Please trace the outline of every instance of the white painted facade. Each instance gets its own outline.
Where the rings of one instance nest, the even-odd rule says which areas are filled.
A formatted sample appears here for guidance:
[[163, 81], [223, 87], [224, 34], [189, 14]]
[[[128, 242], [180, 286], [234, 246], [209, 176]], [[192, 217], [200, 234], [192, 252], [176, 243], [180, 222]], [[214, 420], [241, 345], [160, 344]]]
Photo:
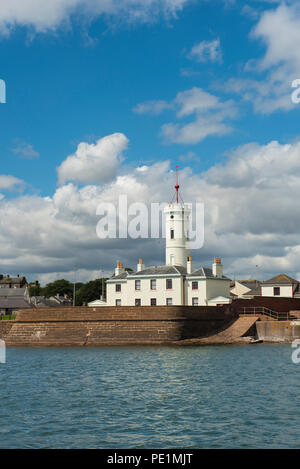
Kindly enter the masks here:
[[[293, 296], [293, 286], [291, 285], [281, 285], [277, 284], [279, 285], [262, 285], [261, 288], [261, 294], [262, 296], [275, 297], [288, 297], [292, 298]], [[278, 290], [274, 290], [279, 287], [279, 294], [277, 294]]]
[[107, 296], [106, 305], [111, 306], [187, 305], [202, 306], [214, 306], [230, 303], [230, 279], [223, 275], [223, 268], [220, 258], [215, 258], [212, 269], [206, 268], [195, 269], [190, 254], [188, 239], [188, 231], [190, 210], [184, 203], [170, 203], [164, 210], [166, 226], [166, 254], [165, 265], [160, 266], [146, 267], [140, 258], [135, 272], [129, 272], [125, 270], [122, 263], [118, 262], [113, 276], [106, 282], [107, 288]]
[[266, 281], [261, 284], [261, 295], [271, 297], [286, 297], [291, 298], [299, 295], [299, 284], [298, 280], [296, 280], [284, 274], [280, 274]]
[[[147, 306], [151, 305], [151, 300], [155, 299], [157, 305], [167, 305], [167, 299], [172, 300], [172, 305], [179, 305], [183, 304], [183, 290], [182, 286], [183, 280], [182, 276], [175, 274], [166, 275], [147, 275], [142, 278], [137, 275], [128, 275], [127, 280], [119, 281], [107, 281], [107, 305], [112, 306], [117, 305], [117, 300], [121, 300], [121, 306], [132, 306], [136, 305], [136, 300], [140, 300], [140, 306]], [[167, 289], [166, 280], [172, 280], [172, 288]], [[156, 280], [155, 289], [151, 289], [151, 280]], [[136, 280], [140, 281], [138, 289], [136, 289]], [[116, 291], [116, 285], [121, 285], [117, 288], [121, 291]]]
[[190, 254], [188, 243], [188, 233], [190, 210], [186, 205], [177, 203], [175, 204], [172, 203], [167, 205], [164, 210], [166, 225], [166, 265], [177, 265], [186, 267], [188, 258]]

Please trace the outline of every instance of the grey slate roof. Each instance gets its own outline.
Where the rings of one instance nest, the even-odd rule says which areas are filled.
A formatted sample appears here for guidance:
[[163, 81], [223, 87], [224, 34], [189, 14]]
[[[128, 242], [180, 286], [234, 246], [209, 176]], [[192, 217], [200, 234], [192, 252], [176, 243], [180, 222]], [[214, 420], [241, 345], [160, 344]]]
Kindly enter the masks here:
[[[216, 277], [212, 274], [212, 269], [208, 268], [202, 267], [195, 271], [191, 274], [187, 274], [187, 268], [180, 266], [176, 266], [164, 265], [162, 266], [152, 266], [143, 270], [139, 272], [129, 272], [127, 271], [117, 276], [113, 275], [109, 280], [114, 280], [130, 278], [131, 276], [136, 277], [142, 277], [158, 275], [166, 276], [171, 275], [182, 275], [190, 277], [198, 277], [211, 278], [215, 279]], [[231, 280], [227, 277], [222, 275], [221, 279]]]
[[18, 297], [12, 298], [14, 297], [9, 297], [3, 298], [4, 297], [0, 298], [0, 309], [16, 309], [31, 308], [32, 306], [25, 299], [25, 298]]
[[245, 287], [251, 289], [249, 290], [256, 289], [259, 285], [260, 287], [261, 282], [257, 280], [250, 279], [248, 280], [237, 280], [237, 282], [238, 282], [245, 286]]
[[26, 288], [0, 288], [0, 298], [9, 297], [14, 297], [23, 298], [27, 290]]
[[159, 275], [184, 275], [186, 274], [186, 270], [184, 267], [180, 266], [171, 266], [166, 265], [162, 266], [153, 266], [145, 269], [139, 272], [135, 272], [128, 275], [138, 276]]
[[112, 279], [126, 279], [128, 274], [128, 272], [126, 271], [116, 276], [114, 273], [111, 278]]
[[29, 300], [28, 292], [28, 288], [0, 288], [0, 309], [19, 309], [28, 308], [32, 307]]
[[260, 285], [258, 286], [256, 287], [258, 288], [253, 288], [253, 289], [245, 293], [244, 295], [249, 296], [260, 296], [261, 294], [261, 289]]
[[[212, 270], [213, 269], [202, 267], [188, 275], [190, 277], [198, 277], [211, 278], [215, 279], [216, 277], [213, 275]], [[223, 279], [230, 280], [229, 278], [223, 275], [223, 276], [219, 278]]]
[[291, 285], [300, 283], [296, 280], [284, 274], [280, 274], [264, 282], [262, 282], [262, 285], [268, 284], [275, 285], [279, 284], [284, 285]]

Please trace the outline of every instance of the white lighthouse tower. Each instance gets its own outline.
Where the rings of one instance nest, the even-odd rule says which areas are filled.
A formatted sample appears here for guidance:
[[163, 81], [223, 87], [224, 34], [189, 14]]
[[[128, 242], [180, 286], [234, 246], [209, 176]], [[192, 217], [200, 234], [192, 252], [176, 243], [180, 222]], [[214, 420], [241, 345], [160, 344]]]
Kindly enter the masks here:
[[165, 208], [164, 211], [166, 219], [166, 265], [181, 266], [186, 268], [188, 259], [190, 254], [188, 238], [188, 234], [190, 211], [189, 207], [185, 205], [181, 198], [181, 202], [179, 201], [179, 197], [178, 170], [178, 165], [176, 168], [176, 185], [174, 186], [176, 191], [175, 196], [176, 202], [172, 200]]

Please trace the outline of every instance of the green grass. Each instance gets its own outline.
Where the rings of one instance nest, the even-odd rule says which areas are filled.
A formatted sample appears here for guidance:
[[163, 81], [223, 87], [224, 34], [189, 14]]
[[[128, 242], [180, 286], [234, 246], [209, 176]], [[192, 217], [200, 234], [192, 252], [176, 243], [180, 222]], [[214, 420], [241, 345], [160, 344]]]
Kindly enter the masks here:
[[0, 315], [0, 320], [12, 320], [16, 319], [16, 315]]

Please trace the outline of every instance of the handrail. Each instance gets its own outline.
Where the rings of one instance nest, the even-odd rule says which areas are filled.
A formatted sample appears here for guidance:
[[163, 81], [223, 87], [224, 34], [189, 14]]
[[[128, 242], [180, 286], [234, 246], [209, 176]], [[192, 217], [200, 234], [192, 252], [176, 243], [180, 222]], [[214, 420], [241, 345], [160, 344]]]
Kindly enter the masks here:
[[297, 318], [289, 313], [291, 312], [276, 312], [270, 309], [263, 306], [256, 306], [254, 307], [241, 307], [241, 308], [238, 312], [239, 315], [250, 315], [261, 314], [272, 318], [278, 320], [289, 320]]

